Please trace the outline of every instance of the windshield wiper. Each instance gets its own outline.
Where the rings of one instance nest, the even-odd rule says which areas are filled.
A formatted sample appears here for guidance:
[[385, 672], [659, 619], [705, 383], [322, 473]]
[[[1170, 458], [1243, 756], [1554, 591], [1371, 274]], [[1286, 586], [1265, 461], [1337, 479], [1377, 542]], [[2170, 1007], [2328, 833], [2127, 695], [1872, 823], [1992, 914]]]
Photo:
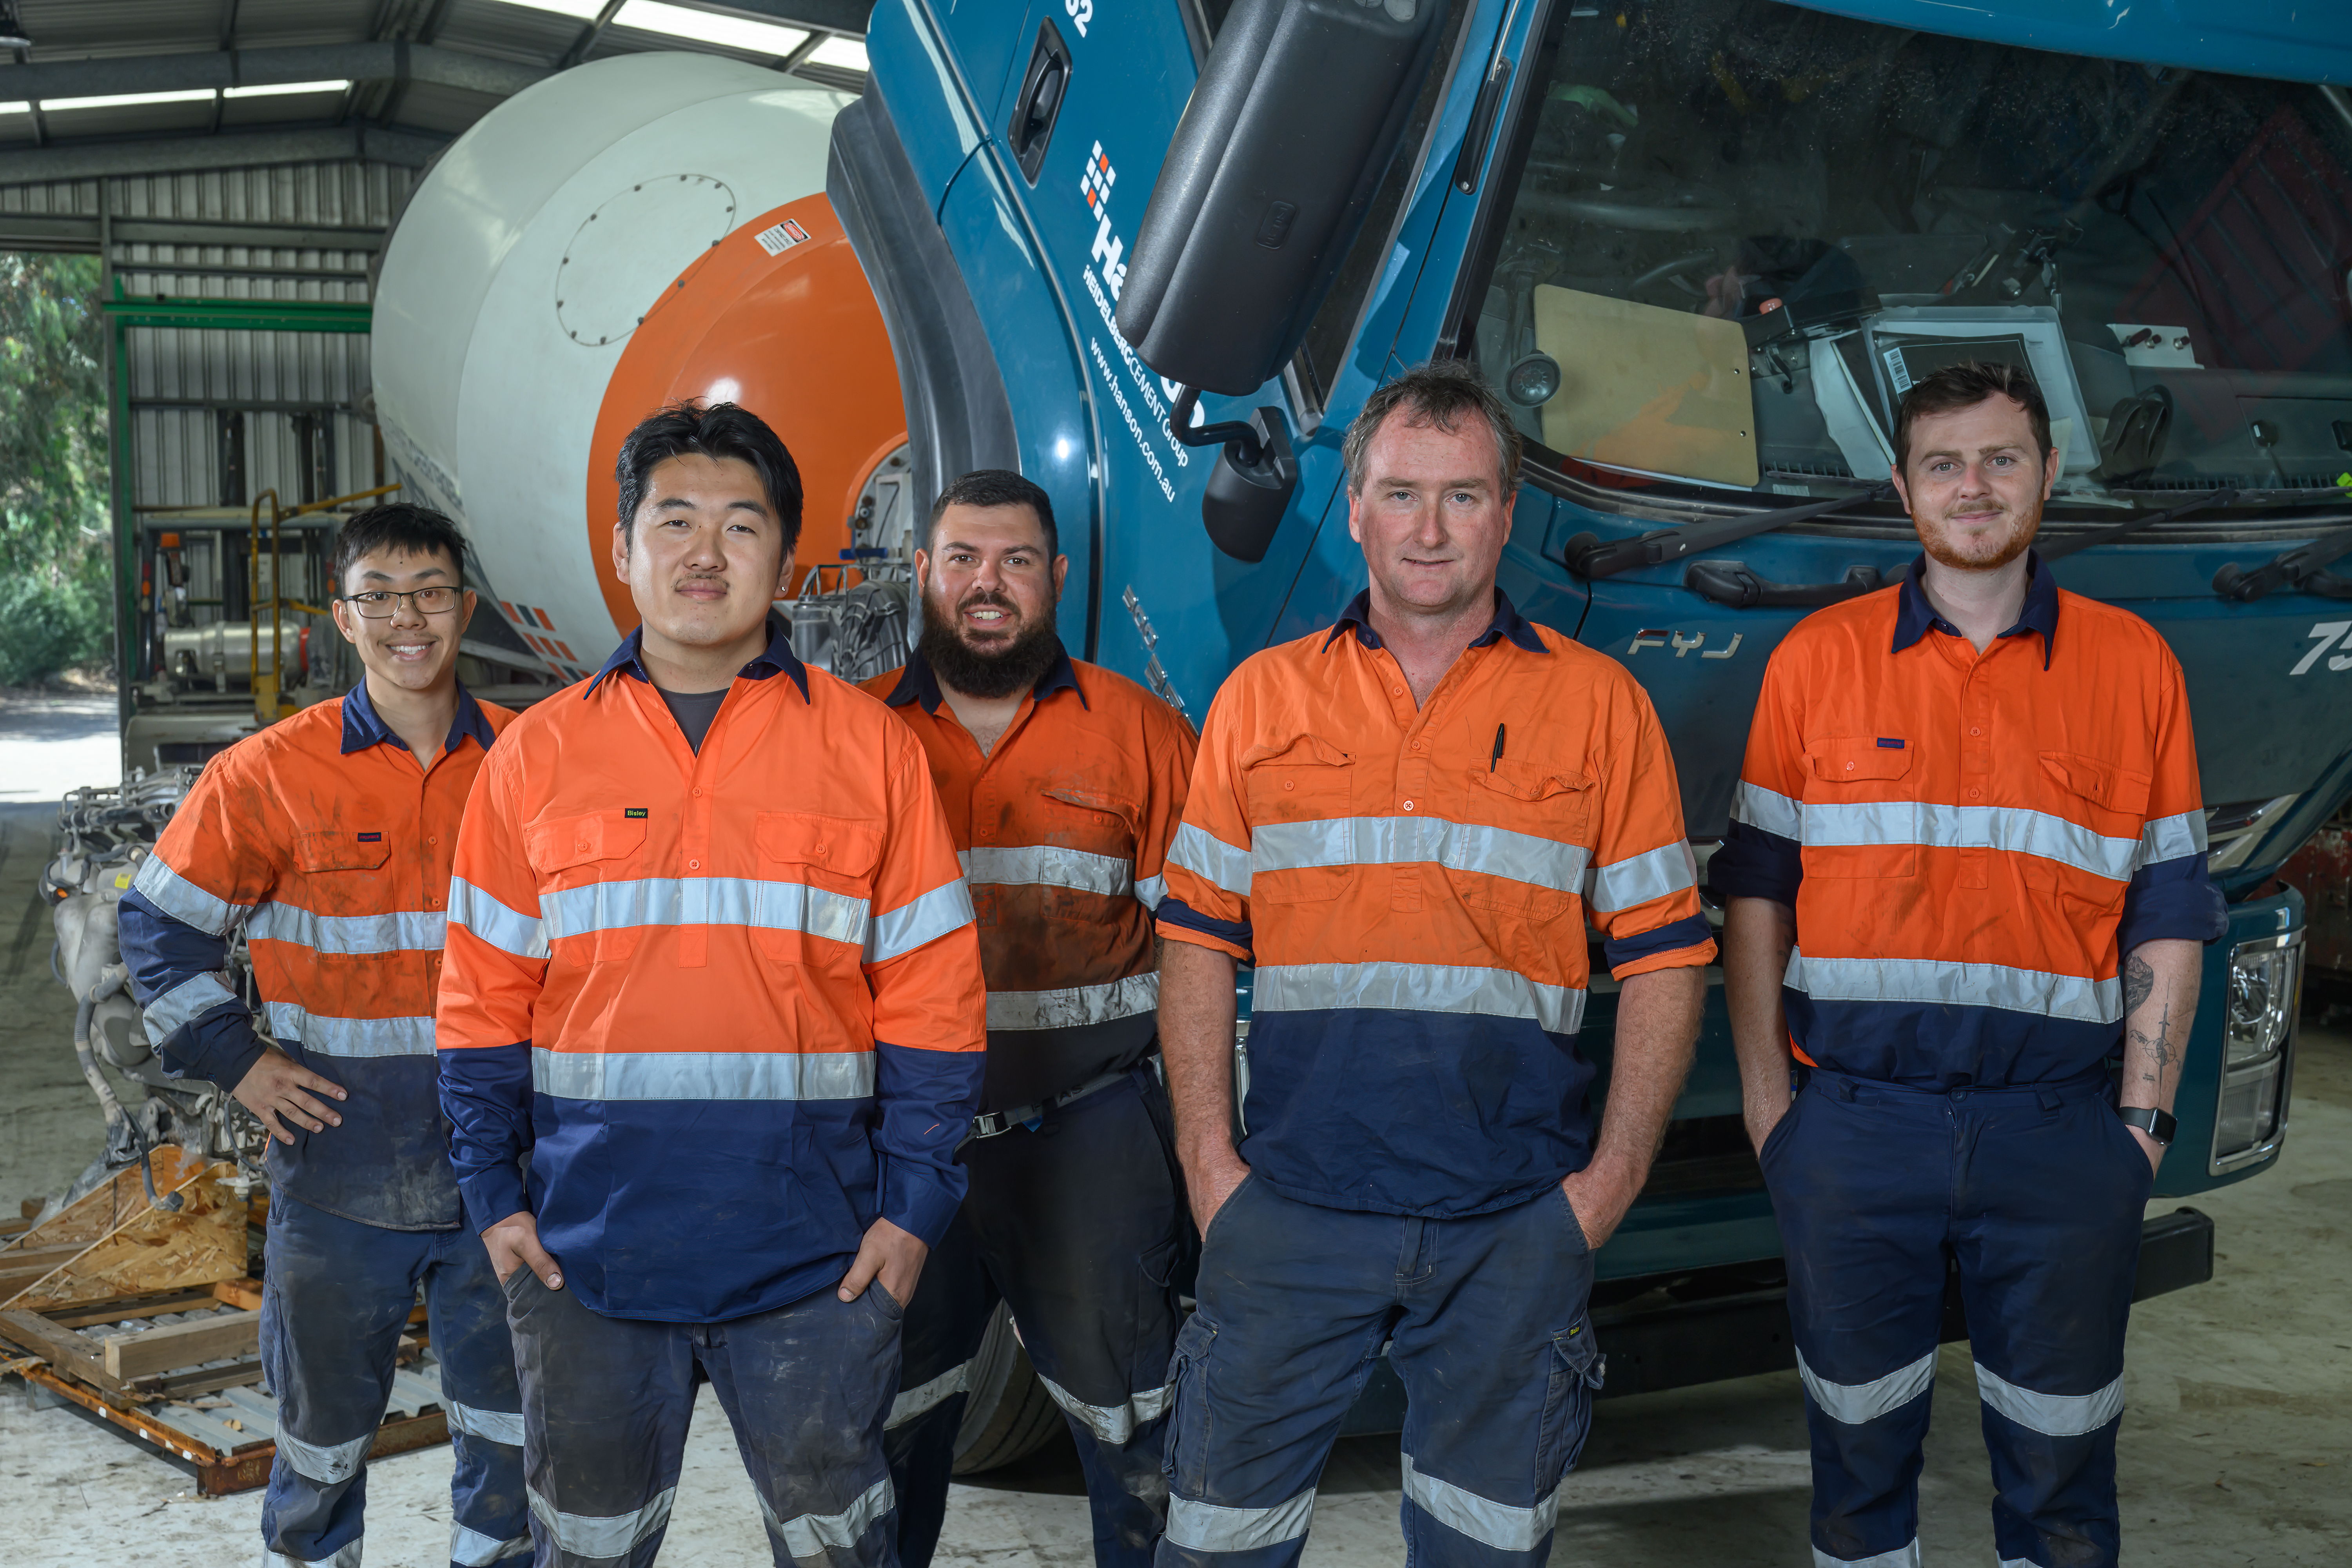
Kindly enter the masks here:
[[2316, 596], [2337, 599], [2352, 599], [2352, 578], [2320, 569], [2352, 552], [2352, 527], [2339, 527], [2293, 551], [2281, 553], [2261, 566], [2247, 570], [2234, 563], [2225, 564], [2215, 575], [2211, 586], [2218, 595], [2241, 603], [2253, 602], [2284, 586]]
[[2120, 521], [2074, 536], [2036, 545], [2041, 560], [2053, 561], [2128, 537], [2159, 522], [2170, 521], [2207, 508], [2227, 505], [2238, 500], [2242, 492], [2234, 489], [2220, 489], [2203, 493], [2188, 501], [2167, 510], [2137, 513]]
[[1675, 529], [1657, 531], [1631, 539], [1604, 542], [1589, 531], [1568, 540], [1562, 554], [1570, 570], [1588, 579], [1606, 578], [1637, 567], [1664, 564], [1787, 526], [1893, 498], [1893, 485], [1882, 483], [1844, 497], [1738, 517], [1713, 520]]

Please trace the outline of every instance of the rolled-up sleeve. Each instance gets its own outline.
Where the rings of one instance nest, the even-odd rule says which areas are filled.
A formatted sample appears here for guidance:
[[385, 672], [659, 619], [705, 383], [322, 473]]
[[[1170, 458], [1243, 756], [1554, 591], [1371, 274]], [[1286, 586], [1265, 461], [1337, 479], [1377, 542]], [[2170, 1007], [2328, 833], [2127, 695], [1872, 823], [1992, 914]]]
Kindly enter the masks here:
[[1802, 881], [1804, 752], [1795, 693], [1777, 653], [1767, 670], [1754, 711], [1742, 767], [1724, 841], [1709, 862], [1707, 879], [1720, 899], [1763, 898], [1794, 909]]
[[2126, 952], [2149, 941], [2172, 939], [2211, 942], [2226, 932], [2226, 902], [2209, 873], [2206, 818], [2185, 684], [2178, 661], [2167, 661], [2168, 685], [2158, 703], [2158, 725], [2149, 803], [2117, 931], [2118, 952]]
[[1164, 939], [1211, 948], [1245, 963], [1251, 962], [1253, 943], [1251, 921], [1252, 837], [1238, 757], [1246, 742], [1248, 700], [1243, 679], [1229, 680], [1212, 705], [1196, 753], [1182, 816], [1165, 856], [1166, 891], [1155, 912], [1158, 933]]

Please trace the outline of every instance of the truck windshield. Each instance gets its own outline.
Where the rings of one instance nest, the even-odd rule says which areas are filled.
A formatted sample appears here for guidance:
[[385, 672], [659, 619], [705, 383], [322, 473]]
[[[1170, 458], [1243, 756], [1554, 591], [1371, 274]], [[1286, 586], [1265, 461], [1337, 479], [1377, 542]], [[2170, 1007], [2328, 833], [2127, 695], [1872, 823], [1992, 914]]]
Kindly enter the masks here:
[[1517, 174], [1467, 345], [1513, 404], [1540, 465], [1619, 485], [1664, 480], [1829, 497], [1888, 473], [1890, 414], [1904, 390], [1939, 365], [1968, 357], [2029, 365], [2052, 405], [2063, 492], [2082, 502], [2158, 502], [2179, 490], [2352, 488], [2352, 103], [2337, 90], [1986, 45], [1843, 19], [1769, 0], [1672, 0], [1603, 5], [1560, 0], [1513, 144]]

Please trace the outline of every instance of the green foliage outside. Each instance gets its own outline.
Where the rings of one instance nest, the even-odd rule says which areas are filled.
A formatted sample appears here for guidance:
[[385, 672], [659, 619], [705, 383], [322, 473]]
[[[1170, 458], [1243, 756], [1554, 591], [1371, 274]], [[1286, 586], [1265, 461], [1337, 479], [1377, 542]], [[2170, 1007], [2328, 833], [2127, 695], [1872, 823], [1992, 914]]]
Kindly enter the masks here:
[[107, 405], [98, 258], [82, 256], [0, 255], [0, 685], [27, 684], [107, 656], [111, 626]]

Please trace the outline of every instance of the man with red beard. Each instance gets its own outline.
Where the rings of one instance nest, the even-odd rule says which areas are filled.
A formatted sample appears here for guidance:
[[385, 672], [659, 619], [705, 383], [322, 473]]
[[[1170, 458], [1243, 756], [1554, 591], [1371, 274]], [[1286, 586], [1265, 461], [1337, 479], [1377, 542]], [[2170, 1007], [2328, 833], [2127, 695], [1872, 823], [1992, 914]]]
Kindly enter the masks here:
[[1897, 417], [1895, 478], [1925, 550], [1899, 584], [1815, 613], [1774, 652], [1756, 710], [1731, 826], [1709, 874], [1726, 906], [1726, 994], [1745, 1085], [1746, 1116], [1780, 1226], [1815, 1468], [1811, 1538], [1816, 1568], [1917, 1564], [1917, 1479], [1936, 1371], [1948, 1258], [1957, 1265], [1995, 1484], [1994, 1529], [2002, 1563], [2098, 1568], [2118, 1560], [2116, 1446], [2123, 1402], [2123, 1347], [2146, 1204], [2175, 1122], [2168, 1111], [2198, 998], [2201, 945], [2223, 932], [2224, 904], [2210, 879], [2196, 758], [2181, 669], [2155, 629], [2131, 614], [2061, 590], [2030, 549], [2059, 470], [2044, 399], [2021, 369], [1967, 363], [1933, 374], [1906, 393]]
[[1017, 473], [982, 469], [954, 481], [938, 500], [917, 568], [922, 611], [919, 647], [904, 669], [866, 683], [920, 738], [975, 901], [988, 993], [988, 1053], [981, 1113], [961, 1154], [971, 1183], [958, 1224], [933, 1256], [907, 1316], [900, 1392], [885, 1434], [898, 1501], [901, 1564], [922, 1568], [939, 1537], [970, 1365], [998, 1298], [1008, 1301], [1036, 1373], [1067, 1420], [1086, 1469], [1099, 1564], [1149, 1564], [1166, 1514], [1161, 1454], [1168, 1371], [1192, 1238], [1157, 1060], [1158, 968], [1152, 929], [1166, 854], [1182, 816], [1196, 741], [1181, 716], [1138, 685], [1067, 655], [1055, 631], [1055, 606], [1067, 574], [1046, 492]]

